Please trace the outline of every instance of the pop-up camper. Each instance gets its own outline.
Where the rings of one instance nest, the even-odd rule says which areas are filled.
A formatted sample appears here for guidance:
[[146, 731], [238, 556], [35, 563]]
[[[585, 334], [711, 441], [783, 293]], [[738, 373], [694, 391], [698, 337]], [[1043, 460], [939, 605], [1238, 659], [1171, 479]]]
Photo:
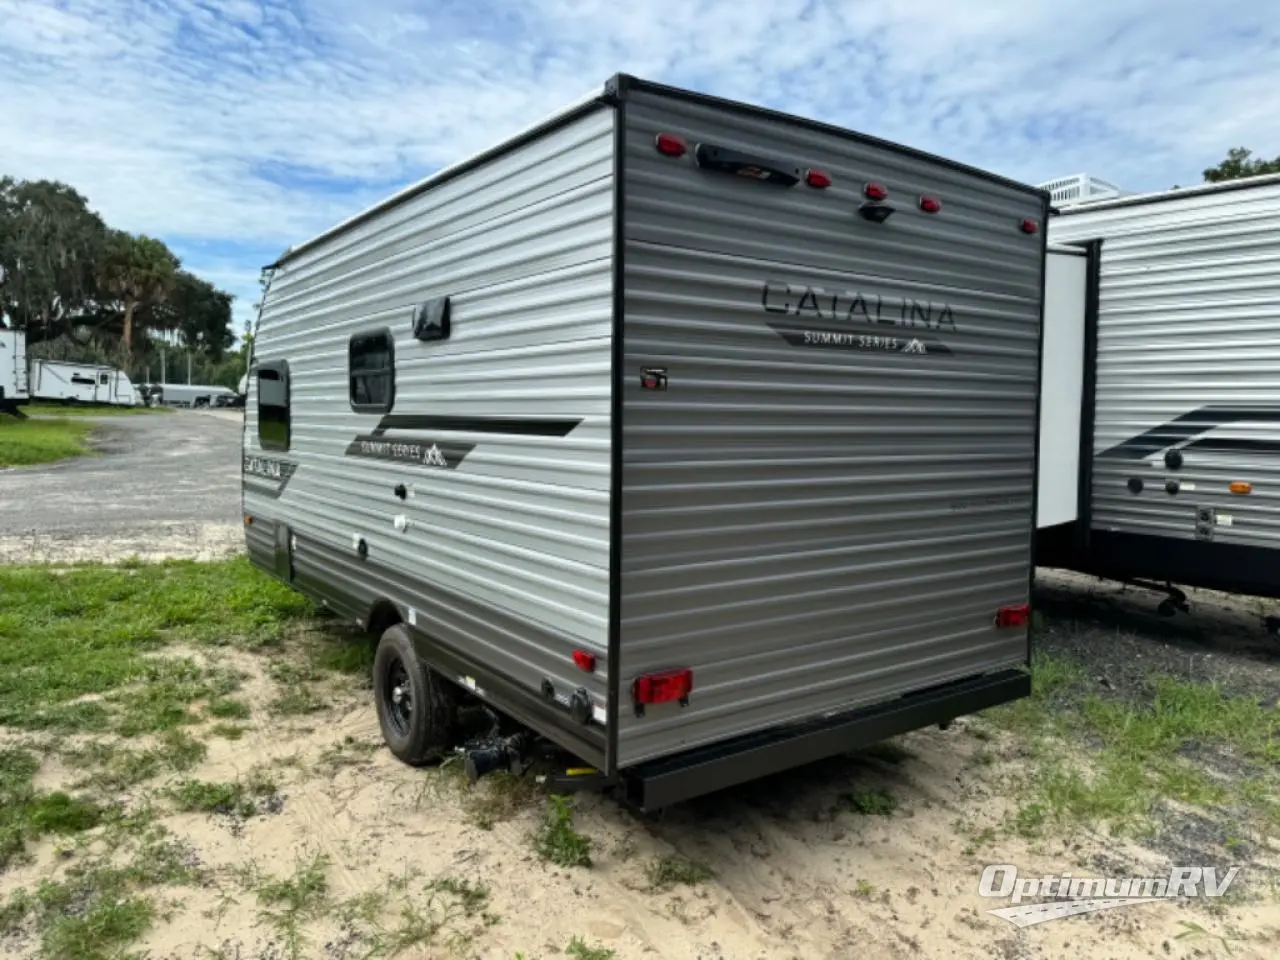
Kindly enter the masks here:
[[663, 805], [995, 705], [1028, 693], [1029, 611], [1046, 194], [1029, 186], [843, 129], [619, 76], [598, 94], [491, 150], [444, 171], [285, 254], [275, 266], [256, 335], [245, 422], [243, 480], [248, 548], [254, 563], [381, 636], [375, 667], [376, 700], [385, 740], [402, 760], [422, 763], [452, 744], [457, 698], [474, 695], [587, 761], [643, 808]]

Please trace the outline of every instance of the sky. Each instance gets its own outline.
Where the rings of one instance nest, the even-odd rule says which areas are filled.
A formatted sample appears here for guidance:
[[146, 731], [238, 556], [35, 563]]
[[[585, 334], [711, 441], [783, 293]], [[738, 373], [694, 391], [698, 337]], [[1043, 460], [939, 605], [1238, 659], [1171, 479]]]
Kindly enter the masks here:
[[1234, 145], [1271, 157], [1280, 154], [1280, 21], [1265, 0], [961, 0], [608, 0], [0, 0], [0, 174], [62, 180], [79, 189], [112, 226], [163, 238], [190, 269], [236, 295], [237, 330], [251, 314], [259, 269], [285, 250], [414, 181], [498, 141], [590, 92], [618, 71], [834, 123], [1034, 183], [1085, 171], [1137, 192], [1193, 183]]

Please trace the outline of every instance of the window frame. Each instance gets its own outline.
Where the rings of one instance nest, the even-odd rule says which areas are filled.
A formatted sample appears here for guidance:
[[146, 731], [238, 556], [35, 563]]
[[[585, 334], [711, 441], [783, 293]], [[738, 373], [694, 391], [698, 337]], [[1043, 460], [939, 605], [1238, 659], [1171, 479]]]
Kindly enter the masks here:
[[[395, 339], [389, 327], [352, 334], [348, 342], [348, 399], [351, 410], [360, 414], [387, 414], [393, 409], [396, 398], [396, 372]], [[368, 342], [376, 339], [383, 340], [388, 358], [386, 367], [356, 372], [353, 366], [354, 350], [358, 342]], [[385, 375], [389, 380], [386, 400], [381, 403], [362, 403], [355, 400], [355, 388], [357, 376]]]
[[[288, 360], [282, 360], [256, 362], [254, 370], [257, 393], [257, 428], [259, 444], [262, 450], [286, 452], [290, 449], [292, 429], [291, 379]], [[264, 370], [276, 373], [279, 380], [283, 382], [285, 416], [284, 421], [284, 440], [282, 445], [278, 440], [264, 437], [262, 428], [264, 423], [261, 378]], [[277, 408], [277, 404], [271, 404], [270, 407]]]

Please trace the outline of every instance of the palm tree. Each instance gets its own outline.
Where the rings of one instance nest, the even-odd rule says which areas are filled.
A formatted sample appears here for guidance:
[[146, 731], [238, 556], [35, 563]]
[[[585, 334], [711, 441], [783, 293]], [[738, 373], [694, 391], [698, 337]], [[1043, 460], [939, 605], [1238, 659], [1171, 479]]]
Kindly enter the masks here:
[[164, 302], [175, 286], [180, 262], [161, 241], [142, 235], [133, 235], [120, 231], [113, 231], [109, 237], [100, 270], [100, 281], [104, 289], [120, 298], [122, 305], [122, 349], [127, 363], [132, 354], [134, 314], [140, 305], [157, 305]]

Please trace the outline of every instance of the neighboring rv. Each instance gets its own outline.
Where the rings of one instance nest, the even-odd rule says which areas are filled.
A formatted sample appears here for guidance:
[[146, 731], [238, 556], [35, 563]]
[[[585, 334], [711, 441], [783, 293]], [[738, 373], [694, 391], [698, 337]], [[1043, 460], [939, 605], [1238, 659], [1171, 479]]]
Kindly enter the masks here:
[[165, 383], [149, 385], [149, 390], [153, 403], [183, 407], [198, 407], [229, 406], [236, 393], [230, 389], [222, 386]]
[[36, 400], [122, 406], [135, 406], [141, 404], [141, 397], [126, 374], [118, 369], [110, 366], [30, 359], [28, 378], [30, 398]]
[[29, 401], [26, 361], [26, 339], [24, 331], [0, 328], [0, 413], [7, 413], [15, 416], [20, 415], [19, 407]]
[[[1046, 299], [1044, 391], [1041, 458], [1038, 562], [1155, 586], [1163, 581], [1280, 598], [1280, 176], [1275, 175], [1065, 207], [1049, 224], [1052, 243], [1078, 245], [1075, 252], [1050, 253]], [[1185, 606], [1185, 596], [1168, 586], [1164, 614]]]
[[[1046, 193], [984, 172], [832, 126], [618, 76], [603, 91], [486, 153], [446, 170], [285, 254], [275, 266], [255, 339], [244, 434], [243, 495], [248, 550], [254, 563], [381, 637], [373, 670], [380, 727], [394, 755], [411, 764], [428, 761], [453, 745], [458, 697], [479, 697], [587, 762], [641, 808], [655, 808], [1026, 695]], [[493, 764], [473, 753], [471, 770]]]

